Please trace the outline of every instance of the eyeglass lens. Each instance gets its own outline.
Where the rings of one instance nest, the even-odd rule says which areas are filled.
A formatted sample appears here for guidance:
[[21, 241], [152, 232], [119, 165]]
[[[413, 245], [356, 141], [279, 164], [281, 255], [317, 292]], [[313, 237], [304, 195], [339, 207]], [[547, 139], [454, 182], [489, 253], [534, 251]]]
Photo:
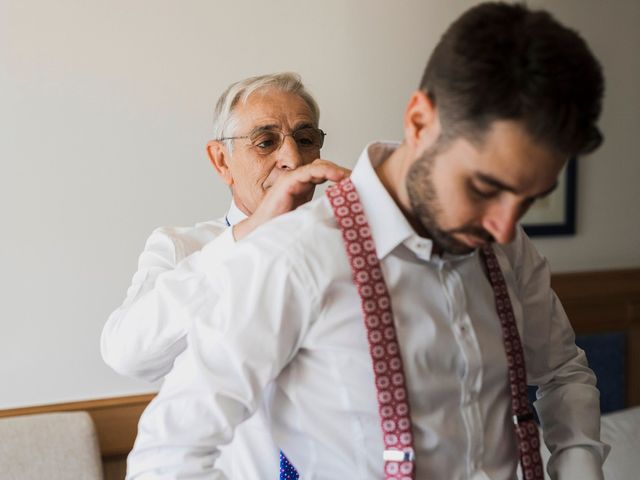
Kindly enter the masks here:
[[256, 149], [261, 154], [268, 154], [278, 149], [282, 144], [286, 136], [292, 136], [297, 145], [300, 150], [318, 150], [322, 147], [324, 139], [324, 133], [319, 129], [309, 127], [296, 130], [289, 135], [277, 130], [263, 130], [252, 133], [249, 137], [250, 142], [252, 147]]

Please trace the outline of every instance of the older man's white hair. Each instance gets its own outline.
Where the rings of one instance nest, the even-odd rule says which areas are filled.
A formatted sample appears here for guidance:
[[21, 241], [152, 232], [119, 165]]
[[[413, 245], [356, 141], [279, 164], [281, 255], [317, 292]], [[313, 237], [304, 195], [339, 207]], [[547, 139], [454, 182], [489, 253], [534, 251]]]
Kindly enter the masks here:
[[[245, 103], [253, 93], [272, 89], [300, 96], [310, 109], [315, 126], [318, 127], [320, 114], [318, 104], [312, 96], [306, 89], [298, 74], [290, 72], [278, 73], [251, 77], [231, 84], [219, 98], [214, 111], [214, 139], [220, 139], [235, 135], [235, 131], [237, 120], [234, 115], [235, 107], [240, 103]], [[232, 148], [231, 140], [226, 140], [226, 146], [231, 152]]]

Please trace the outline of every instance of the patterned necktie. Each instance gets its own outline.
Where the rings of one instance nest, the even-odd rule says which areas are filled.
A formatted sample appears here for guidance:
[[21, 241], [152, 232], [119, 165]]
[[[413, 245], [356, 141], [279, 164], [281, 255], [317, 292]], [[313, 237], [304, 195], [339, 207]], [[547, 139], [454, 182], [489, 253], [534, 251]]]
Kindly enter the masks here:
[[295, 468], [289, 461], [285, 455], [281, 450], [279, 456], [280, 463], [280, 467], [279, 480], [299, 480], [299, 475]]

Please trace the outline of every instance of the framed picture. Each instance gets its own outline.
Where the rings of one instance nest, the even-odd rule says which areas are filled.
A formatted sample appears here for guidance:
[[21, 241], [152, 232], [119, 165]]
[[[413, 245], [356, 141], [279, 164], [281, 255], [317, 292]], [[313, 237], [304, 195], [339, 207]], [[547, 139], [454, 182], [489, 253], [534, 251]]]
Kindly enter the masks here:
[[572, 158], [567, 163], [558, 180], [558, 187], [548, 196], [535, 202], [534, 204], [520, 222], [529, 236], [544, 236], [573, 235], [576, 231], [576, 183], [577, 165], [576, 158]]

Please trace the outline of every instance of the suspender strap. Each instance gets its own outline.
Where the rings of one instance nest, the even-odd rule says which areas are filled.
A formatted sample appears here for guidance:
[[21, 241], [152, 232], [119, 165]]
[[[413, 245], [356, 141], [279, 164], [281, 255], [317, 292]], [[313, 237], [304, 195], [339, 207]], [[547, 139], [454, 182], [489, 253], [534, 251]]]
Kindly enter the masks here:
[[409, 404], [401, 356], [392, 313], [390, 297], [385, 283], [372, 236], [357, 193], [350, 179], [346, 180], [329, 188], [326, 192], [342, 234], [354, 281], [361, 299], [361, 305], [373, 368], [384, 445], [383, 460], [386, 480], [412, 480], [414, 476], [414, 453]]
[[[369, 226], [357, 193], [350, 179], [345, 180], [327, 189], [326, 194], [332, 207], [338, 225], [341, 230], [354, 281], [359, 293], [373, 366], [375, 383], [384, 444], [385, 480], [410, 480], [415, 477], [413, 440], [411, 430], [409, 403], [399, 346], [397, 341], [389, 294], [384, 279]], [[526, 371], [523, 351], [505, 281], [492, 248], [488, 246], [480, 251], [494, 294], [496, 307], [502, 329], [504, 346], [507, 357], [512, 409], [521, 467], [524, 480], [544, 480], [537, 426], [526, 393]]]
[[481, 256], [486, 267], [488, 277], [494, 292], [496, 307], [502, 330], [503, 340], [507, 358], [513, 419], [517, 439], [520, 463], [524, 480], [544, 480], [543, 468], [539, 449], [540, 445], [537, 425], [533, 418], [533, 413], [527, 397], [526, 371], [523, 350], [506, 284], [497, 259], [493, 250], [489, 245], [481, 249]]

